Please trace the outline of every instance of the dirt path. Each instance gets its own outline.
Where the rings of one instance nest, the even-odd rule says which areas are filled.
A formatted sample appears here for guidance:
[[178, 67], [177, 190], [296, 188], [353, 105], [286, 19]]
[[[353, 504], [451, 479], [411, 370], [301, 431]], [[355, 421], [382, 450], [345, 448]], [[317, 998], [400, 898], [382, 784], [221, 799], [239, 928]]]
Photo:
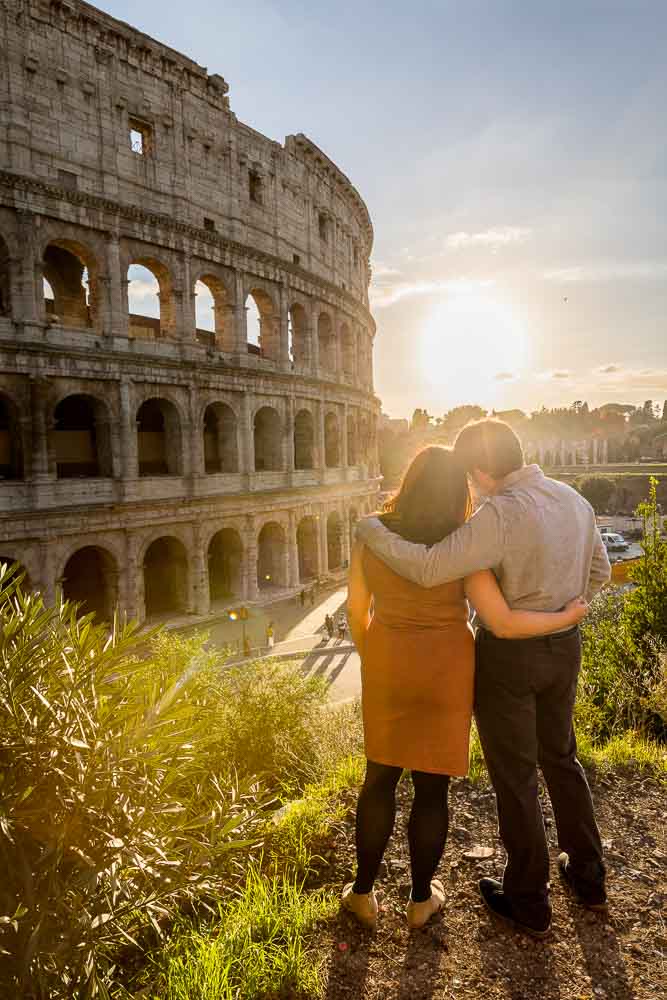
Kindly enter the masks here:
[[[552, 892], [554, 919], [552, 937], [540, 943], [495, 923], [479, 900], [476, 881], [484, 875], [496, 875], [502, 871], [503, 855], [497, 836], [493, 793], [460, 780], [453, 784], [450, 838], [439, 872], [449, 894], [444, 913], [423, 931], [408, 933], [404, 916], [410, 885], [405, 829], [411, 794], [410, 780], [401, 782], [396, 830], [388, 850], [378, 886], [382, 911], [378, 932], [374, 935], [360, 929], [344, 912], [322, 931], [318, 946], [326, 954], [326, 1000], [448, 1000], [508, 998], [514, 1000], [659, 1000], [667, 999], [667, 792], [651, 779], [609, 776], [597, 778], [592, 785], [607, 856], [611, 912], [607, 921], [571, 902], [555, 873]], [[350, 794], [348, 815], [323, 848], [332, 863], [326, 869], [326, 884], [337, 888], [352, 877], [354, 796]], [[464, 853], [474, 845], [493, 847], [495, 856], [484, 862], [465, 860]], [[558, 854], [552, 813], [547, 803], [545, 813], [553, 861]]]

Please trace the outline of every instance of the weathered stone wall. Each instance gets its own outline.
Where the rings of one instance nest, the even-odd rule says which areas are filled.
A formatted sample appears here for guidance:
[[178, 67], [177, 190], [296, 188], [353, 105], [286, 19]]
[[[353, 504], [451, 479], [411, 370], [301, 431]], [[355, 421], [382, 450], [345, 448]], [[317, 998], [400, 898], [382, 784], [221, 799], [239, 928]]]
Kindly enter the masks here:
[[[379, 408], [372, 384], [373, 320], [367, 308], [372, 228], [365, 204], [342, 172], [303, 135], [291, 136], [283, 147], [236, 121], [223, 78], [84, 3], [7, 0], [0, 8], [0, 533], [0, 556], [22, 561], [32, 582], [52, 598], [72, 556], [84, 548], [96, 554], [105, 586], [132, 615], [145, 616], [144, 559], [153, 539], [169, 536], [183, 547], [185, 583], [177, 610], [207, 612], [219, 553], [210, 540], [222, 530], [235, 553], [223, 560], [236, 597], [253, 600], [261, 589], [300, 586], [305, 564], [323, 577], [349, 556], [349, 522], [372, 506], [377, 488], [376, 424]], [[149, 267], [159, 283], [159, 320], [132, 316], [128, 304], [128, 269], [133, 263]], [[215, 330], [197, 330], [194, 285], [201, 279], [215, 300]], [[303, 518], [314, 518], [317, 552], [304, 562], [296, 534]], [[249, 345], [246, 304], [252, 294], [260, 314], [260, 345]], [[45, 277], [55, 298], [45, 299]]]

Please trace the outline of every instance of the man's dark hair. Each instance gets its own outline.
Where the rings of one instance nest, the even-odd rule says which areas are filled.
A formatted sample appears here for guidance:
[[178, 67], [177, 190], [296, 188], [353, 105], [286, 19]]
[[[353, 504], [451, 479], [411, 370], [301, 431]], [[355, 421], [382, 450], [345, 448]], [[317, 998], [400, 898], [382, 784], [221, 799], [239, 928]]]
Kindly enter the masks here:
[[498, 480], [523, 467], [524, 461], [522, 446], [514, 430], [505, 422], [495, 419], [483, 419], [468, 424], [459, 432], [454, 445], [455, 452], [468, 473], [477, 469]]

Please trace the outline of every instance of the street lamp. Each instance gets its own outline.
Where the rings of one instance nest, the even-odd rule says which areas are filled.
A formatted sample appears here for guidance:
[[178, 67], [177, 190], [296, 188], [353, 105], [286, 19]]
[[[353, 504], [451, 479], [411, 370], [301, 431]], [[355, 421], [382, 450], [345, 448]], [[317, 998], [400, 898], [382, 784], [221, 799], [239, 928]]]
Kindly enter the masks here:
[[247, 607], [243, 606], [237, 609], [231, 609], [227, 611], [228, 619], [233, 622], [240, 621], [242, 625], [242, 646], [243, 652], [246, 656], [249, 651], [247, 644], [246, 627], [246, 622], [249, 616]]

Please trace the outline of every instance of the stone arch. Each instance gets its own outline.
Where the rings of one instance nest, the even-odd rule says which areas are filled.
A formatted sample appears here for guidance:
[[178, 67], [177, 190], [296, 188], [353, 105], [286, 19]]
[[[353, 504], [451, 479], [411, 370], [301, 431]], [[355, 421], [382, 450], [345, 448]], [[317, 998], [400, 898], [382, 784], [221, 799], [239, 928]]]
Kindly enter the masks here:
[[309, 367], [311, 360], [310, 344], [307, 313], [303, 305], [295, 301], [290, 308], [288, 313], [289, 347], [290, 360], [295, 367]]
[[238, 428], [236, 415], [234, 411], [228, 404], [221, 402], [213, 402], [208, 404], [204, 412], [203, 423], [205, 471], [209, 474], [238, 472]]
[[296, 470], [313, 469], [315, 464], [314, 459], [314, 422], [312, 413], [306, 409], [301, 409], [296, 415], [294, 423], [294, 466]]
[[340, 329], [340, 335], [342, 351], [342, 362], [343, 374], [349, 378], [353, 376], [357, 366], [356, 362], [355, 339], [354, 332], [347, 322], [342, 322]]
[[128, 293], [129, 333], [130, 338], [147, 339], [157, 339], [173, 337], [176, 331], [176, 313], [171, 273], [168, 267], [155, 257], [138, 254], [130, 259], [127, 270]]
[[286, 555], [287, 549], [285, 532], [282, 526], [276, 521], [264, 523], [258, 535], [257, 556], [257, 582], [260, 590], [268, 590], [287, 586], [287, 576]]
[[152, 397], [143, 401], [136, 412], [138, 472], [140, 476], [177, 475], [182, 474], [182, 437], [179, 411], [172, 401], [161, 397]]
[[356, 466], [359, 462], [358, 435], [357, 416], [354, 411], [348, 411], [346, 432], [347, 436], [347, 461], [349, 466]]
[[335, 412], [331, 411], [326, 414], [324, 430], [325, 438], [325, 465], [330, 468], [340, 466], [341, 456], [339, 422]]
[[362, 410], [358, 419], [358, 458], [360, 463], [368, 464], [370, 451], [370, 420], [367, 412]]
[[55, 454], [56, 475], [58, 479], [99, 477], [112, 477], [111, 431], [109, 411], [105, 402], [86, 393], [73, 393], [62, 398], [54, 408], [53, 417], [52, 441]]
[[0, 391], [0, 480], [22, 480], [25, 476], [23, 437], [18, 408], [10, 396]]
[[279, 413], [272, 406], [263, 406], [255, 412], [254, 423], [254, 445], [255, 471], [278, 471], [283, 468], [282, 445], [282, 423]]
[[340, 515], [337, 511], [332, 511], [327, 518], [327, 550], [328, 566], [330, 570], [338, 569], [342, 566], [343, 560], [343, 546], [342, 541], [343, 527]]
[[[265, 358], [278, 361], [280, 357], [280, 330], [279, 317], [272, 296], [264, 289], [254, 286], [248, 292], [245, 299], [248, 352], [258, 354]], [[248, 329], [248, 310], [253, 304], [258, 314], [258, 333]]]
[[12, 298], [11, 294], [12, 276], [12, 267], [8, 245], [0, 233], [0, 318], [4, 317], [8, 317], [12, 315]]
[[62, 578], [63, 598], [80, 605], [80, 614], [94, 613], [97, 619], [104, 621], [111, 620], [118, 601], [118, 568], [114, 556], [105, 548], [95, 545], [88, 545], [77, 549], [68, 559], [63, 569]]
[[211, 602], [230, 599], [242, 596], [243, 580], [243, 547], [239, 533], [234, 528], [223, 528], [215, 533], [210, 540], [207, 552], [209, 588]]
[[142, 570], [143, 574], [145, 613], [147, 619], [158, 615], [186, 613], [188, 605], [189, 570], [186, 547], [180, 539], [172, 535], [162, 535], [150, 542], [145, 551]]
[[316, 518], [309, 514], [300, 520], [297, 527], [297, 542], [299, 577], [299, 582], [303, 584], [318, 577], [319, 573], [318, 534], [318, 526]]
[[99, 269], [95, 255], [89, 247], [75, 240], [65, 239], [53, 239], [46, 245], [42, 260], [43, 277], [53, 295], [53, 300], [45, 296], [44, 301], [47, 321], [56, 325], [79, 328], [92, 328], [99, 325], [99, 294], [98, 283]]
[[235, 347], [234, 339], [233, 318], [231, 311], [231, 297], [224, 281], [216, 275], [204, 270], [195, 280], [194, 287], [196, 327], [196, 335], [198, 342], [207, 345], [215, 345], [226, 351], [233, 351]]
[[317, 330], [319, 367], [331, 375], [337, 371], [336, 342], [334, 327], [331, 317], [328, 312], [321, 312], [318, 317]]

